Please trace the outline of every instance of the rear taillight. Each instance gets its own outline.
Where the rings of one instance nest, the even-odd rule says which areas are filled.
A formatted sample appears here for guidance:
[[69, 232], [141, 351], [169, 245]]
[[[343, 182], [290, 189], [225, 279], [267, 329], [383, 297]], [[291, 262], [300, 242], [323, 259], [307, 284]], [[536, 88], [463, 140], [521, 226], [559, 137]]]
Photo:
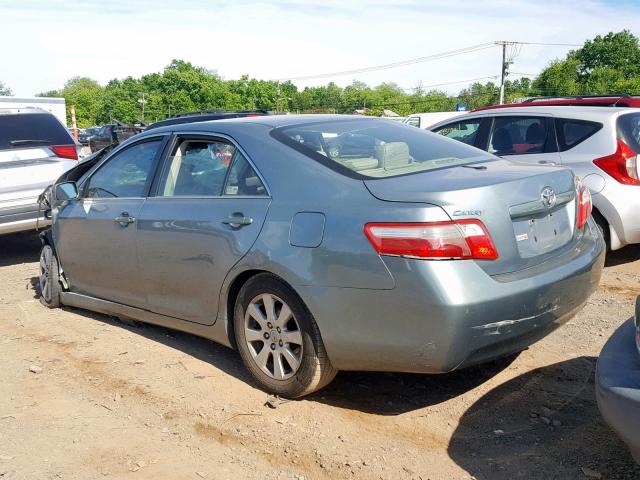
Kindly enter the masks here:
[[78, 160], [77, 150], [75, 145], [62, 145], [58, 146], [52, 146], [48, 147], [57, 157], [75, 160]]
[[367, 223], [363, 231], [378, 254], [414, 257], [428, 259], [467, 259], [494, 260], [498, 258], [498, 253], [486, 228], [482, 222], [476, 219], [442, 222], [416, 223]]
[[640, 173], [638, 167], [637, 153], [635, 152], [625, 143], [619, 139], [617, 141], [617, 149], [614, 154], [593, 160], [594, 164], [603, 170], [620, 183], [628, 185], [640, 185]]
[[578, 180], [577, 183], [577, 198], [578, 198], [576, 226], [579, 229], [583, 228], [592, 212], [592, 204], [591, 195], [589, 189]]

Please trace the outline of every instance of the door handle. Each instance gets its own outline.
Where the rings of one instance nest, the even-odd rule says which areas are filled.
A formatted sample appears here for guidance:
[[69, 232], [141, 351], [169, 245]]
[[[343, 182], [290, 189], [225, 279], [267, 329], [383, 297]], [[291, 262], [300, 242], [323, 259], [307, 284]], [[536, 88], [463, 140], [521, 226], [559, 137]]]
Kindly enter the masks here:
[[552, 162], [544, 160], [541, 160], [537, 162], [540, 164], [552, 166], [556, 166], [557, 164], [554, 162]]
[[128, 212], [122, 212], [119, 216], [114, 219], [115, 222], [119, 224], [123, 227], [127, 227], [131, 223], [135, 222], [135, 218], [130, 216]]
[[222, 223], [231, 227], [235, 229], [242, 228], [240, 227], [251, 225], [253, 222], [253, 218], [244, 216], [241, 212], [236, 212], [228, 217], [227, 219], [222, 220]]

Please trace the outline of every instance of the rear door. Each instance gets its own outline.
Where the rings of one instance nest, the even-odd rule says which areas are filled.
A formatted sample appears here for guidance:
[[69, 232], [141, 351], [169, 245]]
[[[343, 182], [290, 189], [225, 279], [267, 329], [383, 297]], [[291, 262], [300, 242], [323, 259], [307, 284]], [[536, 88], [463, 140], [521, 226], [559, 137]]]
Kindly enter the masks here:
[[553, 118], [549, 116], [533, 115], [495, 115], [492, 119], [487, 150], [493, 154], [516, 161], [536, 164], [557, 165], [561, 163], [556, 137]]
[[81, 199], [72, 202], [57, 212], [54, 224], [54, 237], [61, 262], [71, 286], [72, 291], [132, 306], [144, 308], [146, 300], [141, 283], [141, 275], [137, 266], [136, 233], [139, 213], [150, 187], [166, 137], [160, 135], [148, 138], [117, 151], [100, 165], [84, 182], [81, 189]]
[[137, 239], [140, 270], [144, 277], [140, 280], [145, 290], [148, 308], [156, 313], [204, 324], [213, 324], [216, 318], [222, 282], [231, 268], [247, 253], [257, 238], [270, 204], [270, 198], [264, 182], [241, 149], [228, 138], [193, 135], [178, 135], [154, 187], [155, 195], [147, 200], [138, 216], [138, 234]]

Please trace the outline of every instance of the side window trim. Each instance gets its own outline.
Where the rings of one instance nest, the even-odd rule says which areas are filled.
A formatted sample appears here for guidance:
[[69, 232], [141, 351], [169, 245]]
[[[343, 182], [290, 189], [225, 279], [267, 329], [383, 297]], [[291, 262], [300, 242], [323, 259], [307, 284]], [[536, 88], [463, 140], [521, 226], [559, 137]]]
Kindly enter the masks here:
[[[140, 144], [160, 140], [160, 146], [149, 175], [145, 182], [144, 197], [118, 197], [108, 200], [115, 200], [129, 198], [145, 198], [149, 196], [151, 187], [157, 173], [159, 166], [162, 162], [170, 135], [164, 134], [160, 134], [143, 138], [133, 142], [122, 145], [115, 149], [111, 152], [95, 166], [92, 169], [91, 173], [82, 181], [82, 185], [80, 190], [82, 199], [86, 198], [87, 191], [91, 180], [95, 174], [99, 171], [110, 161], [121, 153]], [[94, 201], [106, 200], [100, 197], [91, 199]]]
[[[186, 132], [174, 132], [167, 144], [165, 155], [162, 156], [162, 161], [158, 163], [154, 177], [148, 193], [147, 197], [174, 199], [205, 198], [271, 198], [271, 192], [267, 183], [259, 170], [243, 148], [231, 137], [220, 133], [195, 132], [191, 131]], [[237, 160], [237, 155], [235, 155], [226, 172], [221, 195], [215, 196], [209, 195], [205, 196], [191, 195], [166, 197], [160, 194], [159, 189], [160, 185], [160, 181], [166, 168], [168, 168], [171, 157], [171, 153], [182, 142], [188, 140], [211, 141], [219, 141], [227, 143], [235, 147], [236, 151], [244, 157], [256, 173], [265, 188], [266, 194], [258, 196], [234, 195], [226, 195], [225, 193], [229, 175], [233, 167]]]

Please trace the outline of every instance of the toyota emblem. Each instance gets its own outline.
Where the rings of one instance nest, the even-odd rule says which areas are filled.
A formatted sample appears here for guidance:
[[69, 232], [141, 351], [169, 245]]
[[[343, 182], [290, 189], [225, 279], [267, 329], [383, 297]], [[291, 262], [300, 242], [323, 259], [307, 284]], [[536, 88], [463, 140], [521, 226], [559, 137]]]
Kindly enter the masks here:
[[557, 199], [555, 191], [550, 187], [546, 187], [542, 189], [540, 197], [542, 205], [549, 209], [554, 207], [556, 203]]

